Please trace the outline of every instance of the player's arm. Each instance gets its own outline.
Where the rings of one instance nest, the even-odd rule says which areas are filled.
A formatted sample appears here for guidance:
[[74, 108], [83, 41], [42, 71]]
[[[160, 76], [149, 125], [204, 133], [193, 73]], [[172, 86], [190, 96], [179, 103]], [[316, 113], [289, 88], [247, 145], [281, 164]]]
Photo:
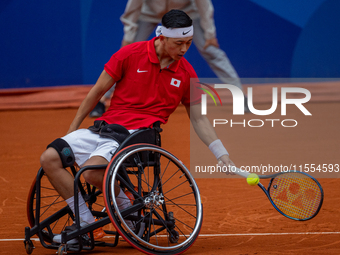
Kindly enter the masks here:
[[222, 161], [226, 165], [235, 165], [230, 159], [228, 153], [218, 138], [216, 132], [207, 118], [207, 117], [201, 114], [201, 108], [199, 104], [196, 105], [186, 106], [186, 110], [193, 126], [195, 131], [201, 140], [206, 144], [216, 157], [217, 159]]
[[99, 77], [96, 83], [91, 89], [85, 98], [82, 102], [78, 110], [74, 119], [71, 124], [69, 129], [67, 133], [73, 132], [73, 131], [77, 130], [80, 125], [85, 118], [91, 111], [99, 101], [104, 94], [114, 85], [115, 81], [108, 73], [104, 70]]

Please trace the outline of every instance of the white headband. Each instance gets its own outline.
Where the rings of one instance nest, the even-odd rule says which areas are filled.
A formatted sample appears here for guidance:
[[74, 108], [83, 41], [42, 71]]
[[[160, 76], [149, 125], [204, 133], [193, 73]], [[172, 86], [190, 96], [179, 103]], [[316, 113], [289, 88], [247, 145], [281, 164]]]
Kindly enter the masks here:
[[156, 35], [157, 37], [162, 34], [163, 36], [173, 38], [181, 38], [186, 37], [193, 36], [193, 26], [180, 28], [167, 28], [163, 26], [158, 26], [156, 29]]

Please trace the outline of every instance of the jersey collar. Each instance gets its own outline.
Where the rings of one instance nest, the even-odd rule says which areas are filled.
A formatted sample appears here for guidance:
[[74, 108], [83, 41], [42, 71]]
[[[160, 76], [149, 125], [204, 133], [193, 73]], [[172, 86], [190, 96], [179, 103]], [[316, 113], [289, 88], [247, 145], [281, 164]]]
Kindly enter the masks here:
[[[148, 54], [150, 61], [151, 62], [155, 64], [159, 64], [159, 59], [158, 59], [154, 45], [155, 40], [159, 38], [158, 37], [154, 37], [154, 38], [148, 41], [147, 46]], [[176, 60], [178, 61], [175, 61], [168, 66], [163, 69], [169, 70], [173, 72], [176, 72], [180, 64], [180, 60]]]

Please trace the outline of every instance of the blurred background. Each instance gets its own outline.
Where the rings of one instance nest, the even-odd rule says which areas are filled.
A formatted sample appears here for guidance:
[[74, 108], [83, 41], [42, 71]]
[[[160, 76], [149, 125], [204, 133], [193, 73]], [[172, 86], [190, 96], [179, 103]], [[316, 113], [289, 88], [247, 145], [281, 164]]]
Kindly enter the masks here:
[[[119, 19], [125, 8], [126, 1], [98, 0], [0, 0], [0, 88], [25, 88], [85, 84], [94, 84], [112, 54], [119, 49], [123, 35], [123, 26]], [[240, 77], [291, 77], [332, 78], [340, 77], [340, 18], [340, 0], [212, 0], [215, 10], [215, 20], [220, 47], [225, 51]], [[185, 56], [194, 67], [199, 77], [216, 77], [193, 45]]]

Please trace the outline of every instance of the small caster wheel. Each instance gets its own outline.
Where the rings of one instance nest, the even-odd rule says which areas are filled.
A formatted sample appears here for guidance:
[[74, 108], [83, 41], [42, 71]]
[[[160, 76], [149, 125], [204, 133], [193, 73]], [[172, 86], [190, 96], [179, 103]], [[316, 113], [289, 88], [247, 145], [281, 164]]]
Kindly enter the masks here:
[[57, 251], [58, 255], [60, 255], [67, 254], [66, 247], [65, 245], [60, 245], [58, 249], [58, 253]]
[[28, 254], [32, 254], [34, 248], [35, 248], [32, 241], [30, 240], [26, 242], [25, 241], [25, 245], [26, 253]]
[[177, 231], [173, 230], [171, 230], [169, 238], [169, 241], [172, 243], [177, 243], [179, 239], [179, 233]]

